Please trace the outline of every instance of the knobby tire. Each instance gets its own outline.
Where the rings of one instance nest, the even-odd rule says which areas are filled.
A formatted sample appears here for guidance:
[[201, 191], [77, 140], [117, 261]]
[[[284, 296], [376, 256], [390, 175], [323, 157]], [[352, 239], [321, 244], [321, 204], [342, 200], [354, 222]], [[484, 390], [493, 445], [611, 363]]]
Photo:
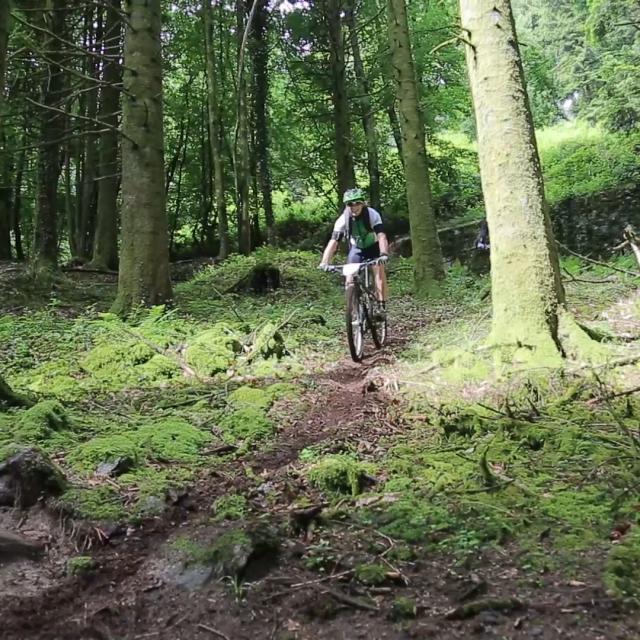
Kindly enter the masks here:
[[347, 339], [351, 356], [355, 362], [361, 362], [364, 351], [364, 335], [363, 328], [360, 316], [360, 294], [359, 289], [356, 285], [352, 284], [347, 286], [346, 291], [346, 321]]

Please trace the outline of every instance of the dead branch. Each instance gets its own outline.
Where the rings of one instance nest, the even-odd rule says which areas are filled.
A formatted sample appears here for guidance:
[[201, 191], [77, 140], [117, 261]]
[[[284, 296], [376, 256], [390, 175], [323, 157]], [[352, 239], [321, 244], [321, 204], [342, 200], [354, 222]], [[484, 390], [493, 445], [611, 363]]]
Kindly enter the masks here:
[[640, 277], [640, 273], [631, 271], [614, 266], [605, 262], [589, 258], [570, 249], [565, 245], [556, 240], [556, 244], [561, 248], [566, 251], [570, 254], [575, 256], [589, 263], [594, 264], [605, 267], [611, 270], [629, 275], [636, 278]]

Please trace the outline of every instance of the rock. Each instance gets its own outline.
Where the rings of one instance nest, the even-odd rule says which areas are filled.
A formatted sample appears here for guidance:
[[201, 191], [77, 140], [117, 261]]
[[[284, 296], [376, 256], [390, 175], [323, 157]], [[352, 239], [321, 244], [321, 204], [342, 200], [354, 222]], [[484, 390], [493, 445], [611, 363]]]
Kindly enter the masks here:
[[116, 477], [130, 471], [135, 466], [135, 462], [132, 458], [124, 456], [126, 457], [120, 457], [101, 463], [96, 470], [96, 475], [101, 476], [105, 476]]
[[44, 550], [44, 545], [27, 539], [23, 537], [7, 531], [0, 529], [0, 560], [7, 561], [12, 561], [20, 558], [33, 559], [39, 558], [42, 554]]
[[25, 449], [10, 458], [0, 465], [0, 506], [14, 506], [20, 508], [30, 508], [41, 498], [60, 494], [67, 488], [67, 482], [61, 471], [50, 461], [46, 455], [35, 449]]

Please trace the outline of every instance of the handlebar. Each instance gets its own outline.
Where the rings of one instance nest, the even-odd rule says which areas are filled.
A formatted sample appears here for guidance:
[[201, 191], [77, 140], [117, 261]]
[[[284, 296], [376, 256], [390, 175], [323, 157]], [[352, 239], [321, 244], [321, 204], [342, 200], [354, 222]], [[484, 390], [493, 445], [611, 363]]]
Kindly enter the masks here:
[[381, 257], [369, 260], [358, 263], [350, 263], [339, 265], [327, 265], [324, 269], [328, 272], [344, 272], [345, 267], [349, 267], [353, 268], [355, 273], [355, 267], [358, 266], [357, 272], [359, 272], [363, 269], [369, 266], [374, 266], [380, 264], [384, 264], [388, 261]]

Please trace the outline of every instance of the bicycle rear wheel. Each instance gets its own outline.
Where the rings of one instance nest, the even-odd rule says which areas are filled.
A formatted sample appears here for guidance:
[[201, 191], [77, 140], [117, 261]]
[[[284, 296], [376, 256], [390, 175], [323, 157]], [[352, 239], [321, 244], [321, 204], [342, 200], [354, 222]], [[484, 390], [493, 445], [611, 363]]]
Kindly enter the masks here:
[[352, 284], [347, 286], [346, 291], [346, 321], [347, 339], [351, 356], [355, 362], [361, 362], [364, 351], [364, 327], [362, 309], [358, 287]]

